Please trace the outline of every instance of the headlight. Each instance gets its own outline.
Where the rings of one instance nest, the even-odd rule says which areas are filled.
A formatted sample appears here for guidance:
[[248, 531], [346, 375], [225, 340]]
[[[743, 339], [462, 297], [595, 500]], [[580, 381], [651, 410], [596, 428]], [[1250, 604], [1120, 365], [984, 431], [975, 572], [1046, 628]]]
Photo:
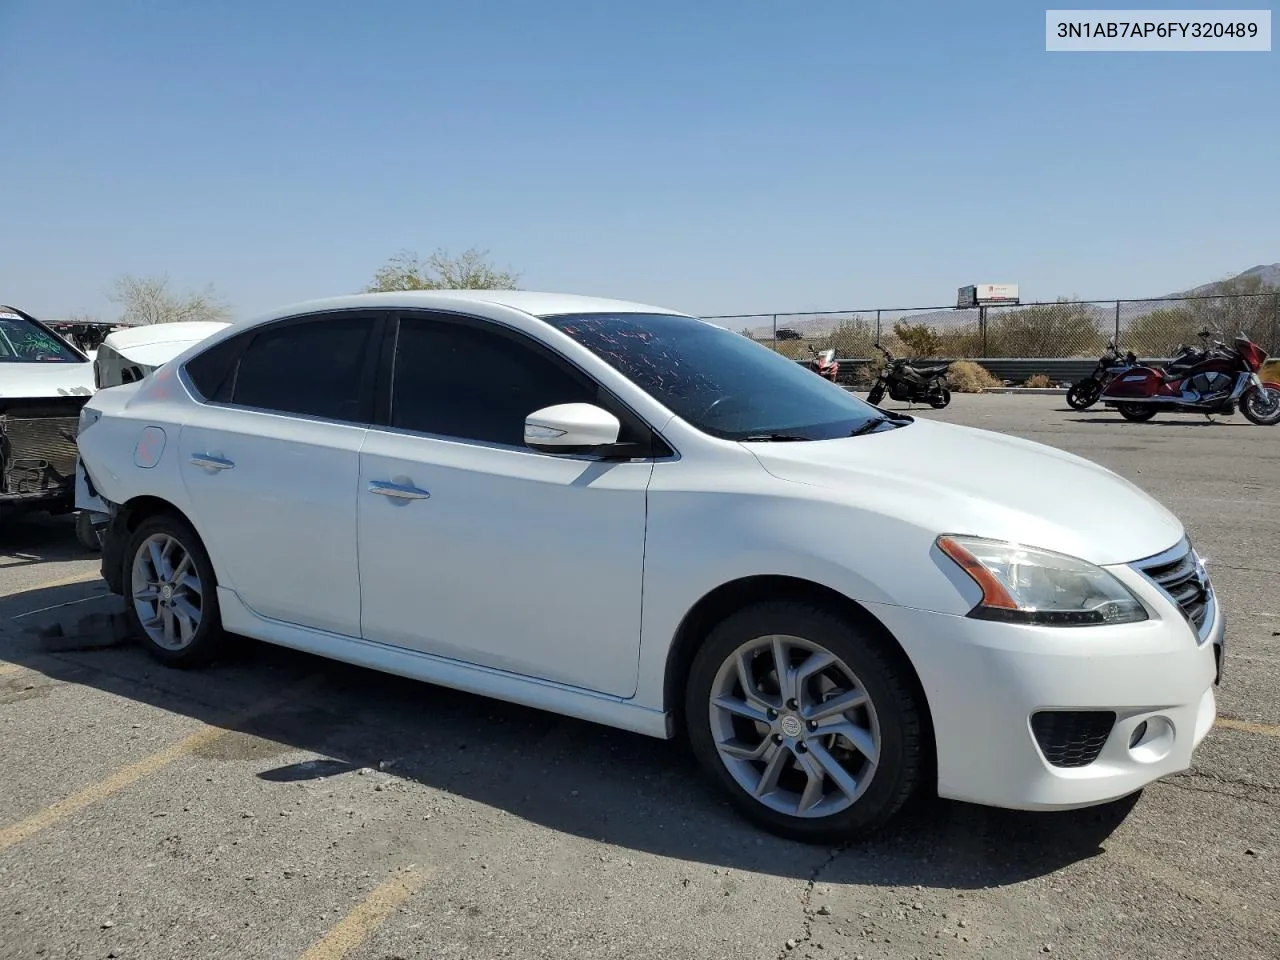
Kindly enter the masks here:
[[1145, 607], [1122, 582], [1104, 569], [1074, 557], [1012, 543], [965, 536], [942, 536], [936, 541], [940, 550], [957, 563], [982, 590], [983, 598], [970, 613], [970, 617], [1009, 622], [1066, 626], [1131, 623], [1149, 619]]

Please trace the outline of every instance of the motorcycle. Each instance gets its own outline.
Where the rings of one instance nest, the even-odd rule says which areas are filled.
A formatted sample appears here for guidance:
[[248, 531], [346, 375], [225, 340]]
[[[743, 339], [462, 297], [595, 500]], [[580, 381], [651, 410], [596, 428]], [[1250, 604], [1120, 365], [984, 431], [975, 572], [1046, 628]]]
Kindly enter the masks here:
[[950, 403], [951, 395], [946, 375], [947, 363], [919, 367], [903, 359], [896, 358], [878, 342], [875, 346], [884, 354], [885, 364], [866, 398], [873, 405], [878, 405], [887, 391], [892, 399], [908, 403], [924, 402], [936, 409], [944, 408]]
[[811, 356], [806, 365], [809, 370], [834, 383], [836, 382], [839, 370], [839, 365], [835, 358], [836, 351], [832, 349], [827, 349], [817, 353], [810, 347]]
[[[1257, 374], [1268, 355], [1259, 346], [1241, 333], [1229, 349], [1221, 340], [1202, 350], [1183, 346], [1164, 370], [1140, 364], [1117, 376], [1102, 390], [1101, 399], [1105, 406], [1115, 408], [1127, 420], [1141, 422], [1149, 420], [1162, 410], [1169, 412], [1234, 415], [1237, 404], [1247, 420], [1258, 425], [1275, 425], [1280, 422], [1280, 384], [1262, 381]], [[1200, 336], [1207, 339], [1211, 336], [1206, 330]]]
[[1122, 361], [1114, 338], [1109, 340], [1106, 352], [1101, 356], [1094, 370], [1089, 376], [1074, 383], [1067, 392], [1066, 401], [1073, 410], [1084, 410], [1096, 403], [1105, 387], [1118, 375], [1138, 365], [1139, 361], [1131, 351], [1127, 352]]

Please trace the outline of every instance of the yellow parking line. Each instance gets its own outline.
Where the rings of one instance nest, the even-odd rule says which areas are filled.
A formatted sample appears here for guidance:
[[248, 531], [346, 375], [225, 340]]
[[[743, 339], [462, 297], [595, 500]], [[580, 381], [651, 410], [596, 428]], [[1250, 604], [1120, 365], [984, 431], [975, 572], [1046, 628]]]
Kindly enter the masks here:
[[[228, 732], [226, 728], [207, 725], [180, 741], [143, 759], [123, 768], [110, 776], [0, 831], [0, 852], [63, 820], [94, 803], [159, 770], [175, 760], [190, 754]], [[313, 686], [322, 678], [315, 674], [294, 686], [285, 693], [260, 701], [234, 717], [229, 726], [233, 727], [272, 710]]]
[[1228, 729], [1274, 737], [1280, 737], [1280, 725], [1273, 725], [1257, 723], [1219, 716], [1214, 725]]
[[309, 947], [299, 960], [340, 960], [362, 943], [385, 921], [396, 908], [422, 887], [427, 875], [411, 866], [389, 878], [373, 890], [343, 919]]

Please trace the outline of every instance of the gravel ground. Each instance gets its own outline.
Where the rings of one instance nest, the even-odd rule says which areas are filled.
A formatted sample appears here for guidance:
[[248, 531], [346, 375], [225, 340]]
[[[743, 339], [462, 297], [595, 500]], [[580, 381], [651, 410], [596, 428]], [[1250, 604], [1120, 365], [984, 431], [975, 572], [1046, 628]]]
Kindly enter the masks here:
[[0, 540], [0, 958], [283, 958], [377, 960], [456, 957], [925, 958], [1266, 958], [1280, 957], [1280, 709], [1276, 696], [1280, 665], [1280, 431], [1185, 416], [1132, 425], [1107, 411], [1070, 412], [1060, 397], [958, 396], [948, 410], [915, 413], [1029, 437], [1096, 459], [1147, 489], [1178, 513], [1209, 560], [1231, 621], [1219, 724], [1199, 752], [1194, 771], [1158, 783], [1128, 803], [1068, 814], [1029, 816], [925, 799], [880, 840], [836, 851], [792, 844], [750, 830], [698, 782], [682, 747], [250, 643], [220, 666], [197, 672], [166, 670], [117, 637], [92, 556], [77, 547], [68, 519], [5, 522]]

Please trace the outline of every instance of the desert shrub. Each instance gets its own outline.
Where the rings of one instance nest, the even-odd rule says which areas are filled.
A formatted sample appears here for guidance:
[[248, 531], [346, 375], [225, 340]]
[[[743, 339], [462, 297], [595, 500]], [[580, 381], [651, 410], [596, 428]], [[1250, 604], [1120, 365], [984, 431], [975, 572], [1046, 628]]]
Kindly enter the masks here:
[[1029, 388], [1050, 388], [1054, 386], [1054, 382], [1047, 374], [1037, 373], [1028, 378], [1024, 385]]
[[1002, 386], [1003, 382], [977, 363], [972, 361], [963, 360], [952, 363], [948, 369], [948, 377], [950, 388], [953, 392], [968, 393], [981, 393], [988, 389]]
[[1280, 383], [1280, 359], [1268, 359], [1262, 366], [1259, 371], [1259, 378], [1266, 382], [1271, 382]]
[[893, 331], [898, 340], [906, 346], [911, 354], [918, 357], [933, 357], [940, 356], [940, 351], [944, 343], [943, 339], [933, 327], [925, 323], [911, 323], [904, 320], [893, 323]]

